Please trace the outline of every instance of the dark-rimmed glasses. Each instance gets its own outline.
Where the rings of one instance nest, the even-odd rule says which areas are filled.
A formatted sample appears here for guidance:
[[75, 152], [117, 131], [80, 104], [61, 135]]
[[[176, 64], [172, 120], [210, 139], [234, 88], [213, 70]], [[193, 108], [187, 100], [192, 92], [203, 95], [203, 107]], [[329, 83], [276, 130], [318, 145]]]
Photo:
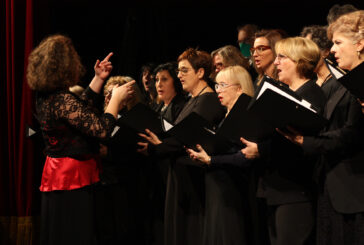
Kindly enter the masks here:
[[176, 69], [176, 71], [177, 75], [180, 71], [181, 73], [181, 74], [185, 75], [186, 73], [187, 75], [188, 71], [192, 68], [183, 67], [181, 68]]
[[259, 56], [263, 51], [270, 49], [272, 48], [270, 46], [262, 45], [258, 45], [260, 46], [250, 48], [250, 52], [252, 56], [253, 55], [255, 51], [256, 51]]

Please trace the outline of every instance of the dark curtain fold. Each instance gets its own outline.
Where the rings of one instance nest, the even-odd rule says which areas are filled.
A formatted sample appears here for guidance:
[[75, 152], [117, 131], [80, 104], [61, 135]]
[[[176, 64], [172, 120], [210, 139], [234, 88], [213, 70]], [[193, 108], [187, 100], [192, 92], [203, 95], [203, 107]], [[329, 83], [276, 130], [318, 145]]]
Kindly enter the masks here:
[[5, 127], [4, 126], [6, 139], [5, 146], [5, 150], [2, 155], [1, 166], [6, 171], [1, 171], [1, 177], [9, 180], [4, 182], [2, 187], [7, 195], [6, 199], [9, 205], [5, 205], [1, 211], [1, 215], [12, 216], [27, 216], [31, 215], [32, 194], [34, 163], [33, 145], [31, 141], [25, 138], [25, 125], [32, 125], [32, 95], [27, 85], [25, 75], [28, 57], [33, 45], [33, 29], [32, 0], [5, 0], [5, 57], [1, 58], [5, 60], [6, 73], [5, 81], [5, 88], [4, 92], [5, 101], [1, 105], [2, 109], [5, 113], [7, 120]]
[[32, 209], [34, 189], [34, 173], [35, 169], [34, 154], [34, 145], [31, 139], [25, 138], [25, 131], [26, 125], [32, 125], [33, 98], [25, 78], [28, 56], [33, 47], [33, 0], [3, 0], [1, 4], [1, 60], [1, 95], [0, 112], [2, 116], [1, 120], [1, 132], [0, 151], [1, 155], [0, 170], [0, 191], [1, 195], [0, 210], [0, 216], [14, 217], [28, 216], [32, 216]]
[[1, 64], [0, 107], [0, 124], [1, 128], [0, 155], [0, 244], [32, 244], [35, 240], [38, 233], [37, 218], [34, 218], [33, 205], [35, 194], [35, 172], [40, 164], [35, 164], [35, 148], [33, 140], [25, 136], [26, 125], [32, 125], [33, 97], [26, 81], [26, 70], [28, 57], [33, 47], [33, 0], [5, 0], [1, 2], [1, 47], [0, 60]]

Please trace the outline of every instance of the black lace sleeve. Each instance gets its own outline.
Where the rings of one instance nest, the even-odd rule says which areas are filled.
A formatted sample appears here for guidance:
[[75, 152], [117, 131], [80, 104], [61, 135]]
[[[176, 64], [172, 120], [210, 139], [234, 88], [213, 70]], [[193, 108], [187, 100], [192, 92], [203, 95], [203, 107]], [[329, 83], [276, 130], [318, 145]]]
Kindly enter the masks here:
[[70, 93], [60, 93], [54, 100], [52, 104], [52, 114], [54, 114], [54, 119], [59, 120], [66, 121], [70, 125], [85, 134], [89, 136], [100, 138], [105, 138], [110, 135], [115, 125], [115, 118], [111, 114], [107, 113], [101, 114], [97, 114], [93, 108], [83, 101], [78, 98], [74, 95]]
[[103, 101], [103, 97], [102, 95], [95, 92], [89, 87], [87, 87], [84, 91], [79, 97], [82, 101], [84, 101], [87, 105], [91, 106], [100, 110], [101, 109], [102, 111]]

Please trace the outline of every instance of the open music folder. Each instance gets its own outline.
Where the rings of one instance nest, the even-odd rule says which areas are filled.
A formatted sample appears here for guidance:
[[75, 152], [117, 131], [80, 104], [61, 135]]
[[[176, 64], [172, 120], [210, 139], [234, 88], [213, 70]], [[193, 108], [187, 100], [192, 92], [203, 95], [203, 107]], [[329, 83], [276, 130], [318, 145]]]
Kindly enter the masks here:
[[137, 131], [138, 132], [145, 132], [145, 128], [151, 130], [154, 134], [159, 134], [164, 132], [159, 114], [146, 105], [142, 104], [143, 103], [139, 103], [132, 108], [123, 116], [119, 119], [119, 122], [126, 125], [131, 128]]
[[226, 139], [216, 134], [216, 132], [209, 127], [210, 123], [201, 116], [194, 112], [190, 114], [180, 122], [169, 129], [167, 133], [175, 138], [187, 147], [196, 150], [196, 144], [200, 144], [209, 155], [223, 153], [225, 153], [229, 151], [233, 145], [233, 144]]
[[196, 150], [196, 144], [200, 144], [208, 154], [221, 154], [228, 153], [233, 147], [242, 148], [243, 146], [240, 140], [240, 136], [252, 141], [258, 141], [270, 136], [274, 132], [275, 128], [271, 125], [267, 124], [246, 109], [252, 98], [246, 94], [242, 94], [235, 103], [233, 107], [227, 116], [222, 122], [220, 126], [216, 131], [212, 130], [207, 121], [199, 115], [193, 112], [180, 122], [169, 129], [167, 133], [175, 138], [188, 147]]
[[324, 127], [327, 122], [327, 120], [317, 113], [316, 109], [307, 101], [303, 99], [294, 92], [284, 85], [268, 77], [263, 80], [262, 86], [247, 109], [265, 122], [275, 127], [284, 129], [289, 125], [305, 135], [312, 135], [316, 134]]
[[245, 94], [241, 94], [237, 101], [235, 103], [231, 110], [218, 129], [216, 133], [221, 136], [227, 138], [236, 144], [240, 144], [240, 136], [250, 141], [257, 142], [266, 138], [270, 136], [274, 132], [275, 128], [271, 125], [267, 123], [262, 120], [256, 115], [248, 110], [247, 109], [252, 99], [251, 97]]

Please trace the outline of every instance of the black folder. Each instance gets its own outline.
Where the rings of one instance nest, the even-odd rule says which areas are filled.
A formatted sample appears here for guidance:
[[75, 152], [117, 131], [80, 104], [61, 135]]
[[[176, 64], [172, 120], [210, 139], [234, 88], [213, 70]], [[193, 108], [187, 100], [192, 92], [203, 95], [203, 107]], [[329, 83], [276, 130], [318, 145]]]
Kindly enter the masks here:
[[364, 62], [362, 62], [362, 63], [350, 71], [340, 78], [338, 80], [342, 85], [348, 89], [351, 93], [362, 101], [364, 101]]
[[234, 144], [241, 145], [240, 137], [244, 137], [246, 139], [250, 141], [257, 142], [272, 135], [275, 129], [273, 126], [260, 119], [257, 115], [247, 110], [252, 98], [246, 94], [242, 94], [235, 103], [231, 110], [217, 131], [217, 135], [224, 137], [232, 141]]
[[273, 126], [263, 121], [253, 113], [247, 110], [247, 108], [252, 98], [246, 94], [242, 94], [235, 103], [233, 107], [216, 132], [212, 130], [207, 121], [199, 115], [193, 112], [178, 124], [166, 132], [173, 136], [183, 144], [190, 148], [196, 150], [196, 144], [200, 144], [205, 150], [210, 155], [222, 154], [230, 152], [234, 148], [242, 148], [243, 146], [239, 138], [243, 136], [246, 140], [257, 142], [267, 137], [271, 136], [275, 129]]
[[209, 155], [225, 153], [229, 151], [233, 145], [233, 144], [226, 139], [216, 134], [213, 130], [208, 127], [210, 123], [202, 117], [193, 111], [191, 114], [190, 114], [180, 122], [167, 131], [168, 134], [174, 137], [184, 145], [189, 148], [196, 150], [196, 144], [200, 144]]
[[304, 100], [293, 91], [288, 88], [281, 85], [277, 82], [273, 82], [268, 79], [263, 81], [262, 87], [249, 106], [248, 110], [253, 113], [262, 120], [276, 128], [281, 128], [283, 129], [288, 126], [291, 126], [300, 132], [306, 135], [315, 135], [324, 127], [327, 122], [327, 120], [320, 116], [310, 103]]
[[124, 124], [132, 128], [138, 132], [145, 132], [145, 129], [150, 129], [153, 133], [158, 134], [164, 132], [162, 126], [160, 115], [149, 107], [148, 106], [141, 103], [139, 103], [136, 105], [128, 111], [125, 115], [121, 117], [119, 121]]

